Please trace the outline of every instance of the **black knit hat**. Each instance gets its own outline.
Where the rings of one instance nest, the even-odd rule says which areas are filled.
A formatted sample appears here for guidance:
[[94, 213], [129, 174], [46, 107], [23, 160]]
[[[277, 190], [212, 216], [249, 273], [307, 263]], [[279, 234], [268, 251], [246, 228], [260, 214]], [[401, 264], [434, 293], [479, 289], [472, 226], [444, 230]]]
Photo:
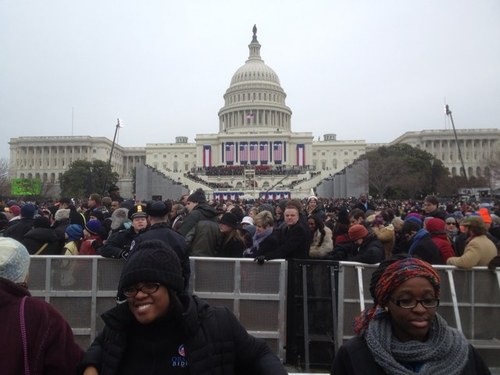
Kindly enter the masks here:
[[232, 213], [224, 213], [220, 220], [218, 221], [222, 224], [224, 224], [229, 226], [233, 228], [237, 228], [238, 226], [238, 220], [237, 216]]
[[200, 188], [196, 190], [187, 198], [187, 201], [197, 203], [205, 203], [206, 201], [206, 199], [204, 191]]
[[125, 288], [141, 282], [158, 282], [170, 289], [177, 291], [182, 291], [184, 286], [184, 281], [181, 269], [180, 260], [174, 251], [166, 244], [162, 241], [158, 240], [148, 240], [138, 244], [131, 256], [128, 259], [122, 271], [117, 291], [121, 292]]

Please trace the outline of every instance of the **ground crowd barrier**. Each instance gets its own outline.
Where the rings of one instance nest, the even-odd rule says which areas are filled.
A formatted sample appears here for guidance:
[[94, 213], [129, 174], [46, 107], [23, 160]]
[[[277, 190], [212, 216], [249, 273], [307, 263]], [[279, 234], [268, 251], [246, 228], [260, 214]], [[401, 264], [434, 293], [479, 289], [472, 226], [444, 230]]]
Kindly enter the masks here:
[[[282, 361], [285, 357], [285, 337], [286, 271], [287, 263], [283, 260], [267, 261], [264, 267], [249, 259], [239, 259], [190, 257], [191, 273], [190, 288], [192, 292], [215, 306], [224, 306], [231, 310], [250, 333], [265, 340]], [[66, 257], [62, 256], [32, 256], [29, 279], [30, 290], [33, 296], [43, 298], [57, 308], [73, 329], [76, 339], [82, 348], [86, 349], [94, 339], [97, 333], [103, 329], [103, 323], [99, 316], [107, 310], [115, 306], [118, 281], [124, 261], [93, 256]]]
[[[357, 263], [313, 260], [276, 260], [267, 262], [261, 266], [249, 259], [217, 258], [202, 258], [192, 257], [190, 288], [192, 292], [216, 306], [225, 306], [235, 314], [252, 335], [265, 339], [281, 360], [299, 371], [328, 370], [340, 345], [353, 335], [352, 320], [362, 309], [370, 306], [372, 300], [369, 291], [370, 277], [376, 266]], [[116, 289], [124, 261], [104, 258], [97, 256], [68, 257], [60, 256], [32, 256], [29, 280], [30, 290], [33, 296], [43, 298], [56, 307], [70, 324], [80, 345], [86, 349], [104, 325], [99, 315], [115, 305]], [[438, 311], [451, 325], [461, 330], [470, 342], [474, 344], [490, 367], [500, 367], [500, 270], [496, 274], [481, 266], [470, 270], [461, 270], [451, 266], [435, 266], [441, 276], [441, 302]]]

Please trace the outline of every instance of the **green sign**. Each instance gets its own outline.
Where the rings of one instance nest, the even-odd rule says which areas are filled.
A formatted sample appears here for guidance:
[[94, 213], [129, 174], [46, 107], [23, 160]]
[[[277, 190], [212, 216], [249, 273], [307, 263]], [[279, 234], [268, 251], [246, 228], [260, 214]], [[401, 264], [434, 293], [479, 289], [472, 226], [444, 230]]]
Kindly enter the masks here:
[[24, 179], [18, 178], [11, 180], [11, 194], [15, 196], [20, 196], [41, 195], [41, 179]]

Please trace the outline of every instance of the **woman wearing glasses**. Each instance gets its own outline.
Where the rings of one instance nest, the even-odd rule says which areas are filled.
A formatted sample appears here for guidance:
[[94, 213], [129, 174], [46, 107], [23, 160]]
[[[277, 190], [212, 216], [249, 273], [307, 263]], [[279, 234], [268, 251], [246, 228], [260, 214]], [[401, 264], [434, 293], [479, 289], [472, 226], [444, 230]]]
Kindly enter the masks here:
[[205, 302], [185, 292], [180, 262], [176, 254], [163, 241], [149, 240], [140, 243], [123, 268], [119, 284], [119, 291], [127, 298], [126, 303], [120, 304], [103, 314], [102, 318], [106, 324], [104, 329], [85, 354], [80, 369], [85, 375], [92, 374], [110, 375], [147, 374], [151, 375], [170, 374], [237, 374], [244, 373], [272, 375], [287, 374], [280, 361], [271, 351], [265, 342], [250, 335], [228, 309], [211, 307]]
[[448, 326], [446, 322], [436, 311], [439, 304], [440, 278], [431, 265], [415, 258], [404, 258], [397, 260], [393, 259], [383, 262], [373, 274], [370, 286], [370, 290], [374, 300], [374, 307], [363, 312], [355, 321], [355, 337], [346, 342], [339, 350], [333, 363], [332, 374], [445, 374], [491, 374], [476, 351], [459, 331]]

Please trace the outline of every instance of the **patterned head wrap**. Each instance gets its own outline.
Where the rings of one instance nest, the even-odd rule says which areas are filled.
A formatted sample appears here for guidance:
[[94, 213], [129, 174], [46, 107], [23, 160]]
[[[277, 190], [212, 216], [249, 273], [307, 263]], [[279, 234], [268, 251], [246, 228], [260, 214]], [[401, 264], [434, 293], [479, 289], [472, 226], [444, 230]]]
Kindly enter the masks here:
[[387, 312], [381, 307], [386, 306], [391, 297], [392, 293], [401, 285], [408, 280], [417, 277], [424, 277], [431, 283], [435, 291], [435, 296], [439, 298], [440, 286], [440, 278], [438, 274], [430, 264], [417, 258], [404, 258], [389, 265], [383, 272], [379, 278], [372, 278], [372, 283], [376, 284], [371, 288], [374, 295], [374, 305], [371, 309], [363, 311], [359, 317], [355, 318], [354, 325], [355, 334], [362, 335], [368, 326], [370, 321], [381, 317]]

